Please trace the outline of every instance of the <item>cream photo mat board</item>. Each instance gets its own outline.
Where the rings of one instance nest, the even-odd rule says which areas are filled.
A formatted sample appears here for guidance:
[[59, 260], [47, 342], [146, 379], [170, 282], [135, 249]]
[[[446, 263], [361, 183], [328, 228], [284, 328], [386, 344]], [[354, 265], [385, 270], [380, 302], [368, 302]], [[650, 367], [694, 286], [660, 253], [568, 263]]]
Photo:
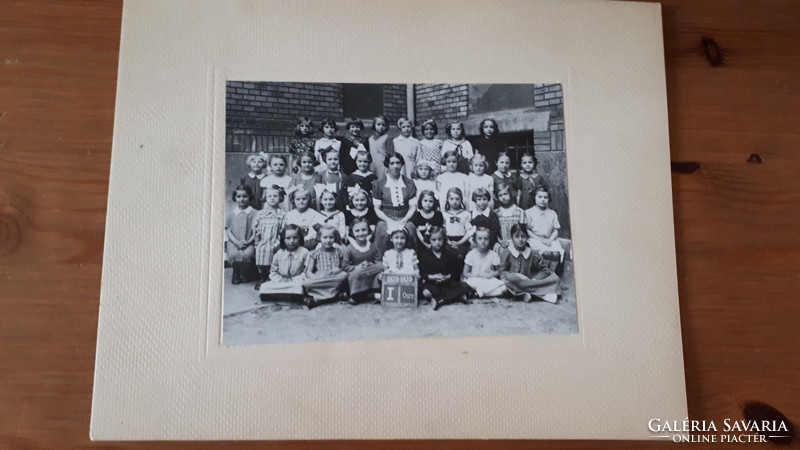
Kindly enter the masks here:
[[[659, 5], [592, 1], [496, 1], [382, 2], [320, 1], [126, 1], [124, 7], [92, 414], [91, 437], [96, 440], [289, 439], [649, 439], [648, 419], [681, 420], [687, 416], [676, 278], [662, 31]], [[231, 347], [221, 346], [222, 292], [222, 235], [224, 208], [225, 80], [430, 83], [563, 83], [568, 173], [578, 309], [578, 335], [411, 339], [260, 345]]]

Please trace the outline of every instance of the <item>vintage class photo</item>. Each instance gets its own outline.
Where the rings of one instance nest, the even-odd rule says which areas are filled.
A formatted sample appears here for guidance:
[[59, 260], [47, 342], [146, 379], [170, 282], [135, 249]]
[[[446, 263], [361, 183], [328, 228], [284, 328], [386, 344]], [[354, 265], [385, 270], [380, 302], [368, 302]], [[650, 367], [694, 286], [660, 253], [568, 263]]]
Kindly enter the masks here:
[[562, 84], [361, 84], [230, 81], [226, 82], [225, 178], [226, 217], [224, 238], [223, 345], [236, 345], [438, 337], [496, 336], [577, 333], [577, 308], [568, 194], [563, 91]]

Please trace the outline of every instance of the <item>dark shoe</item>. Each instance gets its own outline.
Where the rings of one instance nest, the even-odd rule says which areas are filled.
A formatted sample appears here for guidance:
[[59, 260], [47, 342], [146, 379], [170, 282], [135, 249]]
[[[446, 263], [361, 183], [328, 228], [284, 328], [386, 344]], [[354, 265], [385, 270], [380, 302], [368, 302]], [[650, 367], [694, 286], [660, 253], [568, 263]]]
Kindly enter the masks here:
[[233, 285], [237, 285], [241, 283], [241, 280], [239, 276], [238, 275], [234, 275], [232, 278], [231, 282]]
[[437, 311], [441, 305], [441, 299], [437, 299], [433, 298], [430, 300], [430, 304], [431, 306], [433, 311]]
[[254, 287], [255, 290], [260, 290], [261, 284], [261, 282], [257, 282]]
[[317, 302], [315, 301], [313, 297], [309, 296], [307, 298], [306, 296], [305, 303], [306, 307], [310, 310], [317, 306]]

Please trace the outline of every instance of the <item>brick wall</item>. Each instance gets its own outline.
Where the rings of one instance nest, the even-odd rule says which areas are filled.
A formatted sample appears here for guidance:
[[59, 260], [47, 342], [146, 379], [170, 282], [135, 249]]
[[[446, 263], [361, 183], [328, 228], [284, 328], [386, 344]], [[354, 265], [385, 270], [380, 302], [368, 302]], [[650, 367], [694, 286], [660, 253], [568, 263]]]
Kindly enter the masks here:
[[[407, 116], [407, 84], [384, 84], [383, 96], [384, 110], [383, 114], [387, 116], [392, 124], [395, 124], [399, 117]], [[373, 118], [367, 118], [371, 121]]]
[[416, 84], [414, 93], [416, 122], [420, 123], [432, 117], [439, 124], [440, 137], [444, 137], [444, 126], [447, 122], [466, 119], [468, 115], [468, 86], [464, 84]]
[[536, 84], [534, 92], [534, 105], [537, 109], [550, 111], [550, 116], [548, 126], [548, 130], [534, 132], [534, 147], [535, 151], [546, 151], [565, 150], [564, 135], [563, 93], [561, 84]]
[[257, 151], [280, 152], [284, 151], [287, 140], [293, 136], [296, 119], [301, 116], [309, 116], [318, 125], [321, 119], [329, 116], [340, 121], [343, 115], [342, 106], [342, 84], [298, 83], [273, 83], [229, 81], [226, 85], [227, 104], [226, 109], [226, 151]]
[[[293, 138], [296, 119], [301, 116], [309, 116], [317, 128], [322, 118], [331, 117], [343, 127], [344, 121], [342, 84], [298, 83], [276, 83], [229, 81], [226, 85], [226, 150], [230, 152], [251, 152], [255, 151], [276, 152], [284, 152], [289, 139]], [[388, 115], [392, 126], [399, 117], [407, 115], [407, 84], [384, 84], [383, 89], [383, 114]], [[373, 118], [363, 118], [369, 127]], [[322, 134], [315, 129], [315, 138]]]

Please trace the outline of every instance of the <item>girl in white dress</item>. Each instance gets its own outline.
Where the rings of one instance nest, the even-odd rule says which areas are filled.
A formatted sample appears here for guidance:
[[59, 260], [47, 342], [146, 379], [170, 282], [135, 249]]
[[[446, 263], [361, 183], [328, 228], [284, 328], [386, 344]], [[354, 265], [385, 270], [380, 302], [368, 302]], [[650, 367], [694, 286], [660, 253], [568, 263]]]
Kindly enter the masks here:
[[498, 278], [500, 265], [500, 259], [498, 254], [489, 248], [491, 239], [489, 230], [486, 228], [478, 228], [474, 236], [476, 247], [468, 252], [464, 261], [463, 279], [476, 292], [478, 297], [496, 297], [505, 294], [507, 290], [505, 283]]

